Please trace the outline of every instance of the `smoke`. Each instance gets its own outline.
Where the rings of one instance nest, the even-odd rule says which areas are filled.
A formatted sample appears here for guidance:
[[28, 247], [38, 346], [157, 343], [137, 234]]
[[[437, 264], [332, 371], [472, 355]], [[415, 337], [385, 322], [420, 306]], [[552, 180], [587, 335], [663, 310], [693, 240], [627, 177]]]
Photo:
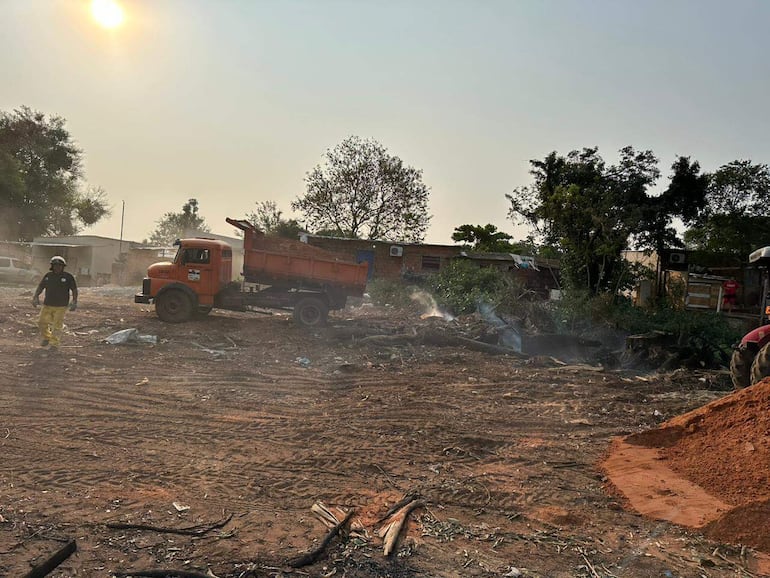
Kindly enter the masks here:
[[512, 325], [507, 323], [496, 314], [492, 306], [481, 301], [478, 305], [479, 312], [483, 319], [498, 330], [499, 343], [518, 352], [522, 352], [522, 339], [521, 334], [518, 328]]
[[433, 317], [440, 317], [447, 321], [451, 321], [454, 320], [454, 316], [441, 310], [438, 306], [433, 296], [426, 292], [421, 290], [414, 290], [410, 296], [411, 300], [415, 302], [421, 309], [423, 311], [422, 318]]

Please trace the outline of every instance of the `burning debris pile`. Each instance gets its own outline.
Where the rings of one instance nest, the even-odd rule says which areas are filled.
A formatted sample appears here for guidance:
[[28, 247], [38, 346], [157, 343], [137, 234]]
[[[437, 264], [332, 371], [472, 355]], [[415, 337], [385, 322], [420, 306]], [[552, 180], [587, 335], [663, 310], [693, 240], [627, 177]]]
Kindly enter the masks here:
[[[625, 369], [670, 372], [682, 368], [693, 370], [713, 370], [728, 367], [731, 353], [728, 346], [719, 345], [726, 339], [716, 331], [705, 331], [690, 318], [675, 331], [659, 330], [630, 335], [608, 320], [573, 322], [574, 333], [564, 333], [566, 321], [556, 322], [555, 311], [541, 303], [517, 302], [515, 313], [503, 312], [486, 303], [479, 303], [475, 313], [455, 315], [442, 309], [430, 293], [416, 289], [409, 297], [410, 301], [397, 306], [386, 305], [387, 315], [381, 316], [382, 325], [378, 328], [372, 325], [364, 337], [378, 337], [368, 341], [393, 344], [418, 342], [435, 345], [472, 345], [467, 342], [447, 341], [449, 337], [466, 339], [491, 346], [486, 348], [477, 344], [474, 348], [496, 353], [512, 353], [532, 357], [548, 357], [557, 362], [599, 365], [606, 369]], [[437, 331], [444, 339], [434, 338]], [[373, 322], [372, 315], [368, 315], [367, 322]], [[377, 308], [371, 305], [373, 315]]]
[[482, 305], [476, 313], [455, 316], [441, 309], [431, 295], [422, 291], [414, 291], [411, 296], [411, 306], [403, 309], [370, 307], [365, 315], [356, 314], [356, 319], [366, 322], [354, 328], [338, 326], [334, 329], [340, 338], [346, 339], [351, 338], [360, 344], [372, 344], [393, 346], [422, 344], [440, 346], [459, 346], [492, 354], [505, 354], [521, 357], [551, 357], [555, 362], [574, 363], [600, 363], [605, 366], [615, 366], [620, 352], [614, 353], [600, 341], [577, 336], [538, 331], [530, 322], [524, 331], [525, 322], [512, 316], [498, 313], [491, 307]]

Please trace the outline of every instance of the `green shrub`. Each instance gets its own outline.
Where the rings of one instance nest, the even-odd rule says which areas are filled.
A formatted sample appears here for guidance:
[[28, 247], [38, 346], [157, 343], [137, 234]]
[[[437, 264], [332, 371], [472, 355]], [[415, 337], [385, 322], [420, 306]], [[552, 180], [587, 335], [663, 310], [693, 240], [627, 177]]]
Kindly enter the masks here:
[[740, 329], [731, 325], [727, 318], [717, 313], [686, 310], [674, 307], [666, 300], [647, 308], [634, 307], [629, 299], [608, 294], [602, 294], [592, 297], [585, 293], [573, 292], [566, 292], [561, 301], [551, 305], [556, 325], [560, 331], [579, 334], [590, 333], [603, 328], [610, 328], [630, 334], [640, 334], [655, 331], [663, 331], [674, 336], [678, 346], [698, 350], [709, 349], [724, 360], [728, 355], [733, 344], [741, 338]]
[[411, 306], [412, 302], [410, 298], [414, 288], [400, 281], [384, 279], [374, 279], [367, 284], [367, 291], [373, 303], [380, 305], [389, 305], [403, 307]]
[[438, 273], [427, 278], [426, 283], [426, 289], [432, 293], [440, 307], [448, 310], [455, 315], [471, 313], [476, 310], [479, 302], [483, 301], [496, 306], [500, 301], [509, 281], [506, 274], [496, 269], [486, 267], [482, 268], [471, 262], [463, 260], [453, 260]]

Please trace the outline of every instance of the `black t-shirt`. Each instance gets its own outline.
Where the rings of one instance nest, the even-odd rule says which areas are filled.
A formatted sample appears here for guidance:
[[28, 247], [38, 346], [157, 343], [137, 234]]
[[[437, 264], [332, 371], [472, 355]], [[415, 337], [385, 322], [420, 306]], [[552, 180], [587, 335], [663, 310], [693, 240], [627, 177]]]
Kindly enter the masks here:
[[56, 307], [67, 306], [69, 302], [70, 291], [75, 291], [77, 287], [75, 279], [70, 273], [64, 272], [58, 273], [50, 272], [45, 274], [39, 285], [39, 289], [45, 289], [44, 305], [52, 306]]

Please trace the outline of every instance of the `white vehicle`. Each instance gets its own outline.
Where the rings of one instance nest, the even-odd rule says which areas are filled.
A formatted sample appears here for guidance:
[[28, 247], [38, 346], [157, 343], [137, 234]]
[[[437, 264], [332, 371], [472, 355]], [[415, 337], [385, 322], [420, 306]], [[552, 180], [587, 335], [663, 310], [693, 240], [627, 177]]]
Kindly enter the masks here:
[[0, 283], [21, 284], [36, 283], [42, 276], [42, 274], [20, 259], [12, 257], [0, 256]]

